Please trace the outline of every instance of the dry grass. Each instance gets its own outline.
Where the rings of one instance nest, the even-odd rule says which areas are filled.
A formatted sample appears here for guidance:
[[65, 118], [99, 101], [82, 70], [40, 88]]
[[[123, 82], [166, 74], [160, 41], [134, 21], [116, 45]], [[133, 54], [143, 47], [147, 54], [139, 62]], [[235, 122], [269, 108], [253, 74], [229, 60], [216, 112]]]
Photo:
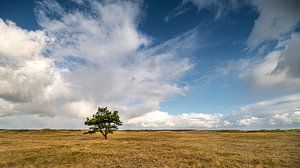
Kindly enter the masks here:
[[131, 167], [233, 167], [299, 167], [300, 163], [300, 131], [278, 132], [224, 132], [200, 131], [119, 131], [109, 136], [109, 140], [104, 140], [99, 134], [89, 135], [83, 135], [83, 131], [53, 131], [49, 130], [33, 131], [12, 131], [0, 130], [0, 167]]

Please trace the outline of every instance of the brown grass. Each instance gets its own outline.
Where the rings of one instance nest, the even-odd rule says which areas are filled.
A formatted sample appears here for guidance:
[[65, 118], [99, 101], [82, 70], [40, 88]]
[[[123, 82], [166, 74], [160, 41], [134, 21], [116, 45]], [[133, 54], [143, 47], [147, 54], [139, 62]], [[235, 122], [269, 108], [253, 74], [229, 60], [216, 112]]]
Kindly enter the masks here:
[[12, 131], [0, 130], [0, 167], [131, 167], [233, 167], [299, 167], [300, 163], [300, 132], [296, 131], [282, 132], [225, 132], [201, 131], [119, 131], [109, 136], [109, 140], [104, 140], [99, 134], [83, 135], [83, 131], [54, 131], [50, 130], [28, 131]]

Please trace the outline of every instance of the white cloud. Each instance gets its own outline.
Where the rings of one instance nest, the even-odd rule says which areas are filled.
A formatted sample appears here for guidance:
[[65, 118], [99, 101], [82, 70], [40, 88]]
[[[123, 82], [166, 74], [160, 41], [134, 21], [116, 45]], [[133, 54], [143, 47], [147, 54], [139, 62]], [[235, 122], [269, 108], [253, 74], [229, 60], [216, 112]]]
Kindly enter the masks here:
[[251, 65], [252, 69], [250, 70], [245, 70], [249, 72], [247, 73], [243, 72], [240, 77], [241, 77], [241, 79], [245, 80], [250, 83], [250, 85], [260, 89], [264, 89], [271, 90], [276, 89], [290, 91], [288, 92], [295, 91], [299, 90], [300, 82], [300, 78], [296, 78], [290, 77], [286, 70], [275, 72], [276, 68], [278, 65], [282, 56], [283, 52], [278, 50], [279, 51], [274, 51], [270, 53], [266, 56], [262, 62], [256, 65]]
[[264, 42], [275, 41], [278, 45], [271, 49], [270, 53], [266, 55], [264, 59], [259, 64], [251, 65], [252, 70], [247, 74], [241, 78], [245, 79], [253, 85], [266, 89], [276, 89], [285, 90], [291, 93], [300, 90], [300, 80], [299, 76], [300, 72], [299, 66], [300, 62], [299, 52], [300, 38], [299, 33], [296, 33], [296, 29], [300, 22], [300, 3], [296, 0], [285, 1], [275, 0], [274, 1], [270, 0], [260, 1], [255, 0], [251, 1], [258, 11], [259, 15], [248, 39], [248, 47], [251, 49], [259, 47], [265, 51], [267, 44]]
[[290, 0], [286, 1], [278, 0], [253, 0], [252, 3], [257, 9], [260, 13], [258, 18], [256, 21], [248, 40], [248, 45], [252, 48], [256, 48], [260, 44], [267, 41], [274, 40], [280, 40], [285, 37], [287, 33], [293, 32], [294, 30], [300, 22], [300, 2], [297, 0]]
[[[294, 93], [300, 92], [300, 80], [299, 76], [300, 72], [299, 68], [300, 63], [299, 50], [299, 34], [294, 31], [300, 23], [300, 6], [299, 1], [294, 0], [288, 1], [282, 1], [278, 0], [272, 1], [257, 1], [255, 0], [250, 3], [257, 8], [259, 14], [248, 40], [248, 47], [252, 49], [258, 47], [262, 49], [266, 48], [265, 42], [273, 41], [277, 42], [277, 46], [270, 51], [263, 59], [256, 57], [246, 59], [242, 59], [231, 61], [226, 68], [219, 68], [216, 72], [226, 75], [233, 75], [246, 82], [260, 92], [267, 94], [280, 95], [288, 95], [281, 97], [255, 103], [241, 107], [241, 109], [227, 116], [224, 116], [218, 125], [230, 128], [275, 128], [279, 126], [286, 127], [295, 127], [299, 126], [299, 110], [294, 110], [299, 108], [299, 95]], [[183, 5], [190, 2], [197, 6], [198, 10], [208, 9], [216, 12], [215, 18], [218, 19], [230, 10], [236, 9], [241, 6], [234, 3], [238, 1], [228, 1], [233, 4], [223, 5], [224, 1], [213, 1], [191, 0], [186, 0], [176, 9], [174, 15], [168, 16], [167, 20], [175, 16], [182, 14], [186, 9], [183, 10]]]
[[[138, 26], [141, 13], [141, 6], [138, 2], [108, 1], [99, 2], [91, 1], [79, 2], [90, 10], [78, 9], [71, 11], [66, 10], [55, 1], [40, 1], [36, 10], [39, 24], [43, 27], [41, 31], [28, 31], [21, 28], [9, 21], [5, 23], [1, 18], [0, 23], [0, 85], [0, 99], [1, 109], [0, 113], [1, 127], [33, 128], [44, 127], [64, 127], [69, 128], [83, 126], [83, 121], [95, 111], [97, 106], [107, 106], [113, 110], [118, 109], [123, 120], [140, 116], [149, 112], [159, 109], [160, 102], [174, 95], [184, 95], [188, 88], [187, 86], [179, 86], [177, 82], [192, 66], [188, 59], [176, 52], [193, 43], [193, 33], [188, 33], [151, 48], [151, 39], [138, 30]], [[24, 121], [24, 125], [10, 124], [20, 118]], [[63, 121], [68, 121], [64, 125]]]
[[254, 0], [250, 1], [230, 0], [212, 0], [208, 1], [202, 0], [183, 0], [181, 4], [168, 16], [166, 16], [165, 21], [169, 21], [171, 17], [175, 17], [184, 13], [188, 10], [186, 4], [190, 3], [196, 6], [199, 11], [206, 9], [215, 12], [215, 19], [220, 19], [228, 13], [239, 9], [245, 5], [249, 5], [254, 6], [258, 13], [259, 13], [259, 17], [255, 20], [255, 24], [247, 41], [249, 49], [257, 48], [262, 43], [274, 40], [278, 40], [280, 41], [286, 38], [287, 34], [292, 33], [299, 26], [300, 22], [300, 4], [298, 0], [290, 0], [286, 1], [282, 0]]
[[298, 0], [291, 0], [287, 1], [281, 0], [257, 0], [247, 1], [231, 0], [227, 1], [219, 0], [212, 0], [208, 1], [202, 0], [183, 0], [181, 5], [175, 9], [172, 15], [166, 17], [165, 20], [167, 21], [171, 18], [182, 14], [187, 10], [184, 4], [190, 3], [196, 6], [200, 10], [207, 9], [215, 12], [215, 19], [219, 19], [223, 17], [228, 13], [239, 9], [245, 5], [252, 5], [258, 10], [259, 16], [255, 22], [254, 26], [249, 37], [247, 41], [249, 48], [256, 48], [262, 43], [273, 40], [280, 40], [285, 39], [287, 34], [292, 32], [299, 26], [300, 20], [300, 4]]
[[9, 21], [5, 22], [1, 19], [0, 20], [0, 28], [1, 32], [0, 37], [0, 50], [1, 56], [7, 57], [8, 55], [11, 60], [17, 61], [27, 59], [38, 59], [42, 50], [45, 45], [46, 39], [46, 37], [42, 31], [27, 31], [20, 28], [16, 26], [13, 22]]
[[[50, 56], [61, 64], [66, 68], [70, 69], [67, 78], [71, 83], [76, 96], [88, 99], [99, 104], [110, 105], [123, 111], [123, 117], [128, 117], [137, 116], [147, 112], [159, 109], [159, 102], [173, 95], [184, 94], [186, 88], [179, 87], [176, 82], [182, 75], [192, 67], [187, 58], [179, 58], [173, 51], [175, 46], [182, 44], [188, 45], [191, 41], [188, 42], [181, 38], [182, 42], [174, 39], [166, 42], [155, 48], [149, 48], [150, 39], [138, 31], [138, 17], [141, 13], [139, 3], [116, 1], [117, 2], [106, 2], [102, 3], [92, 2], [84, 4], [92, 9], [88, 13], [80, 11], [75, 11], [61, 14], [58, 20], [47, 17], [47, 13], [40, 15], [39, 22], [43, 27], [45, 32], [54, 40], [47, 48]], [[172, 43], [173, 47], [169, 47], [168, 43]], [[174, 50], [180, 50], [179, 47]]]
[[271, 92], [275, 93], [288, 94], [294, 93], [300, 91], [300, 75], [299, 77], [300, 70], [298, 65], [300, 64], [300, 58], [298, 54], [300, 51], [299, 47], [300, 43], [300, 37], [298, 33], [293, 33], [290, 39], [282, 41], [272, 50], [262, 58], [256, 57], [247, 58], [243, 59], [229, 61], [225, 67], [217, 69], [217, 72], [223, 75], [229, 75], [234, 76], [244, 81], [256, 90], [262, 91], [265, 93]]
[[224, 127], [233, 128], [259, 129], [268, 128], [294, 128], [299, 127], [300, 123], [300, 115], [299, 111], [300, 105], [300, 93], [294, 93], [296, 94], [287, 95], [280, 97], [275, 98], [268, 100], [262, 101], [247, 105], [242, 106], [239, 111], [233, 113], [223, 118]]
[[216, 14], [215, 15], [215, 19], [219, 19], [223, 17], [228, 11], [230, 11], [238, 9], [244, 2], [237, 0], [230, 0], [226, 1], [218, 0], [212, 0], [208, 1], [204, 0], [184, 0], [183, 3], [184, 4], [190, 2], [195, 5], [196, 5], [199, 11], [205, 8], [213, 10]]
[[28, 111], [27, 105], [30, 104], [34, 105], [36, 103], [38, 104], [44, 100], [44, 91], [54, 83], [56, 82], [56, 78], [60, 75], [57, 71], [54, 66], [53, 60], [42, 56], [43, 47], [45, 47], [47, 38], [43, 32], [39, 31], [27, 31], [20, 28], [11, 22], [5, 22], [0, 18], [0, 77], [0, 97], [2, 109], [0, 112], [0, 116], [12, 115], [20, 113], [34, 113], [38, 110]]
[[233, 128], [244, 128], [248, 129], [255, 128], [278, 128], [279, 126], [283, 128], [295, 127], [299, 127], [299, 108], [300, 100], [299, 93], [300, 89], [299, 66], [300, 62], [299, 51], [299, 34], [294, 31], [299, 24], [300, 20], [300, 8], [299, 1], [267, 1], [250, 1], [257, 7], [259, 14], [248, 40], [248, 47], [252, 49], [258, 47], [262, 48], [266, 47], [265, 42], [274, 41], [278, 44], [273, 48], [262, 58], [255, 57], [231, 61], [226, 68], [222, 68], [218, 71], [224, 72], [222, 74], [228, 74], [237, 76], [241, 80], [245, 81], [257, 91], [258, 89], [258, 94], [273, 95], [286, 95], [281, 97], [271, 99], [244, 106], [239, 110], [223, 118], [224, 127]]
[[189, 10], [189, 8], [185, 5], [190, 3], [193, 5], [197, 7], [198, 11], [205, 9], [212, 11], [214, 14], [215, 12], [215, 19], [217, 20], [222, 18], [230, 12], [238, 9], [245, 4], [245, 1], [235, 0], [208, 0], [210, 1], [204, 0], [183, 0], [180, 5], [173, 10], [169, 15], [165, 16], [164, 21], [168, 22], [171, 19], [175, 17], [183, 14]]
[[243, 126], [249, 127], [254, 126], [258, 124], [259, 120], [257, 117], [253, 117], [253, 116], [249, 118], [244, 118], [239, 121], [238, 125]]
[[[88, 11], [78, 9], [71, 11], [67, 11], [54, 1], [41, 1], [36, 11], [39, 23], [43, 29], [39, 31], [28, 31], [21, 28], [9, 21], [0, 20], [0, 128], [39, 128], [43, 127], [62, 128], [82, 128], [84, 119], [92, 114], [97, 106], [107, 106], [113, 109], [118, 109], [125, 124], [124, 128], [154, 128], [158, 129], [169, 128], [255, 128], [276, 127], [281, 126], [288, 127], [299, 126], [299, 94], [293, 94], [278, 98], [243, 106], [239, 111], [226, 116], [218, 114], [186, 113], [175, 115], [159, 111], [161, 102], [175, 95], [184, 95], [188, 89], [188, 86], [182, 86], [177, 83], [193, 66], [182, 52], [190, 49], [195, 45], [197, 28], [154, 47], [151, 42], [151, 38], [139, 31], [138, 27], [141, 13], [141, 4], [136, 2], [110, 1], [97, 2], [93, 1], [77, 1], [81, 5], [85, 5]], [[280, 41], [279, 47], [259, 63], [248, 60], [242, 60], [236, 65], [241, 72], [240, 77], [261, 88], [273, 88], [290, 89], [287, 94], [299, 91], [298, 64], [298, 51], [299, 35], [293, 34], [289, 40]], [[225, 74], [234, 70], [223, 69]]]
[[211, 128], [216, 128], [220, 122], [222, 115], [218, 114], [214, 114], [192, 113], [184, 113], [177, 115], [173, 115], [166, 112], [158, 111], [152, 111], [154, 112], [150, 112], [138, 117], [130, 119], [125, 123], [127, 128], [132, 128], [136, 129], [141, 128], [162, 129], [180, 129]]
[[300, 49], [300, 34], [297, 34], [295, 33], [291, 35], [291, 38], [284, 42], [283, 43], [282, 45], [284, 48], [279, 59], [277, 66], [275, 70], [275, 73], [281, 73], [282, 71], [286, 71], [287, 74], [292, 78], [300, 78], [300, 55], [299, 57]]
[[240, 109], [227, 115], [215, 114], [193, 113], [184, 113], [176, 115], [170, 114], [166, 112], [159, 111], [155, 111], [147, 113], [141, 116], [129, 119], [125, 123], [125, 128], [130, 129], [264, 129], [287, 128], [294, 128], [299, 127], [300, 123], [300, 92], [295, 94], [287, 95], [280, 97], [275, 98], [246, 105], [240, 107]]

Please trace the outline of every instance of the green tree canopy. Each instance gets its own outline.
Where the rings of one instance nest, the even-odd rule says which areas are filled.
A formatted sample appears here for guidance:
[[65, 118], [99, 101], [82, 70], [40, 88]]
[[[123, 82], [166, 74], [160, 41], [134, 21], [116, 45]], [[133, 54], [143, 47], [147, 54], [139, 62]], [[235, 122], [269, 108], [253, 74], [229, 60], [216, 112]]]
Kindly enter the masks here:
[[121, 126], [122, 124], [122, 123], [118, 114], [118, 111], [113, 111], [113, 112], [108, 110], [107, 107], [103, 108], [101, 108], [99, 107], [97, 112], [91, 117], [93, 118], [87, 118], [87, 119], [84, 124], [90, 126], [91, 131], [88, 132], [90, 133], [94, 133], [98, 131], [103, 135], [106, 140], [107, 138], [108, 133], [114, 133], [112, 132], [118, 130], [118, 126]]

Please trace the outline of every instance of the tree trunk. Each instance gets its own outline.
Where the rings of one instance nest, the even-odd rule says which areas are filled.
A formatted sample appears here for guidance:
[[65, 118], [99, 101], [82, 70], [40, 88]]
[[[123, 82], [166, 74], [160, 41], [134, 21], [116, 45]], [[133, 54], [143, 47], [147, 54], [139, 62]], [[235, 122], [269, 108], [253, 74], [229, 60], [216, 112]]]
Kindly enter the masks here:
[[107, 138], [107, 134], [105, 134], [101, 129], [100, 131], [102, 135], [103, 135], [106, 140]]
[[103, 135], [106, 140], [107, 138], [107, 136], [108, 132], [106, 130], [104, 131], [100, 129], [101, 134]]

